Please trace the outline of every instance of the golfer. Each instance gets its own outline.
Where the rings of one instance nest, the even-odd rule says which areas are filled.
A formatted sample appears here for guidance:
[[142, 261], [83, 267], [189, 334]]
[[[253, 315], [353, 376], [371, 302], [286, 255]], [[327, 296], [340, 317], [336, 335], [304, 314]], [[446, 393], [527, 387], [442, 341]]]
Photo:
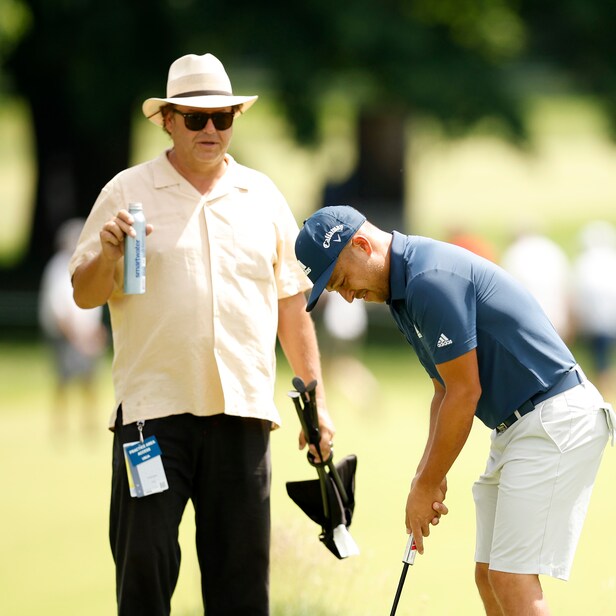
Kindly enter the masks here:
[[[227, 152], [236, 120], [253, 105], [258, 96], [235, 96], [223, 64], [211, 54], [188, 55], [173, 62], [169, 71], [166, 97], [146, 99], [142, 113], [169, 136], [172, 144], [155, 159], [118, 173], [102, 190], [90, 214], [70, 265], [76, 303], [83, 308], [109, 304], [113, 332], [115, 404], [109, 425], [114, 431], [110, 540], [115, 562], [118, 614], [167, 616], [180, 567], [178, 528], [188, 499], [194, 504], [197, 548], [204, 606], [208, 616], [268, 616], [270, 525], [270, 431], [282, 422], [274, 405], [275, 347], [277, 334], [294, 373], [308, 382], [316, 379], [322, 454], [327, 459], [334, 430], [326, 411], [316, 339], [312, 319], [306, 312], [305, 290], [310, 286], [297, 263], [292, 249], [299, 229], [285, 200], [269, 178], [236, 162]], [[158, 440], [165, 477], [157, 470], [155, 486], [169, 489], [138, 498], [131, 496], [123, 446], [141, 438]], [[134, 234], [128, 203], [141, 201], [147, 222], [145, 295], [128, 295], [123, 293], [123, 244], [126, 236]]]
[[498, 266], [459, 247], [422, 237], [383, 232], [350, 206], [334, 206], [320, 209], [305, 222], [296, 242], [296, 257], [314, 284], [306, 309], [311, 311], [324, 289], [340, 293], [349, 303], [356, 299], [387, 303], [394, 320], [418, 356], [434, 385], [428, 439], [406, 502], [406, 527], [416, 538], [418, 551], [423, 554], [423, 537], [429, 535], [429, 524], [442, 509], [446, 491], [446, 476], [467, 440], [475, 415], [491, 430], [491, 446], [486, 470], [473, 487], [477, 518], [476, 581], [487, 615], [549, 614], [538, 575], [568, 578], [598, 468], [610, 433], [614, 439], [614, 412], [590, 382], [533, 297]]

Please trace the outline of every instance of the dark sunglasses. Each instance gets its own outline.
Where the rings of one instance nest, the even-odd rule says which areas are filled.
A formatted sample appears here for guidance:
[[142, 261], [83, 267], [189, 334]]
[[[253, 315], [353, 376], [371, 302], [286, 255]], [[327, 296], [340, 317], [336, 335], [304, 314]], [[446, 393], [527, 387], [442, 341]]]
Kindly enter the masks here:
[[225, 130], [230, 128], [233, 123], [235, 112], [216, 112], [212, 113], [196, 112], [184, 113], [174, 108], [170, 109], [175, 113], [183, 116], [185, 125], [188, 130], [195, 131], [199, 131], [203, 130], [210, 118], [217, 130]]

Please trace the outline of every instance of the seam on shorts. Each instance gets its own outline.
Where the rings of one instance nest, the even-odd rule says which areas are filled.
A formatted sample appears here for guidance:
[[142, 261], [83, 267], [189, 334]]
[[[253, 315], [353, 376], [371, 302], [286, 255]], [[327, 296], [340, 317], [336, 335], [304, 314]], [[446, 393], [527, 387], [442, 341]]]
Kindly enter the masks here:
[[[553, 501], [557, 488], [557, 483], [560, 478], [560, 468], [562, 461], [563, 453], [558, 446], [554, 443], [558, 450], [559, 454], [559, 459], [556, 471], [556, 477], [550, 497], [548, 509], [548, 513], [546, 516], [545, 522], [539, 554], [539, 558], [537, 564], [538, 571], [542, 566], [547, 566], [543, 564], [543, 553], [548, 524], [549, 524], [550, 513], [553, 506]], [[548, 567], [553, 568], [551, 564]], [[549, 439], [554, 442], [552, 438]]]

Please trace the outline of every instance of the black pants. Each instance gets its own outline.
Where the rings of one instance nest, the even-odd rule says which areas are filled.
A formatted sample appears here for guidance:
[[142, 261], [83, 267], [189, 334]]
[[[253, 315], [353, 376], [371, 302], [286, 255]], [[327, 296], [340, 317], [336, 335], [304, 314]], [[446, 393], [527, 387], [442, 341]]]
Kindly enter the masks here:
[[198, 417], [188, 414], [146, 421], [143, 432], [144, 437], [156, 436], [162, 451], [162, 458], [169, 485], [168, 491], [140, 498], [130, 497], [122, 444], [140, 439], [135, 423], [123, 426], [120, 407], [114, 433], [112, 489], [110, 517], [110, 541], [116, 568], [116, 585], [118, 612], [121, 616], [165, 616], [169, 614], [171, 598], [177, 582], [181, 557], [178, 539], [178, 528], [188, 499], [192, 500], [195, 511], [197, 553], [201, 572], [203, 602], [207, 616], [265, 616], [269, 614], [268, 594], [269, 574], [271, 465], [269, 444], [270, 422], [226, 416]]

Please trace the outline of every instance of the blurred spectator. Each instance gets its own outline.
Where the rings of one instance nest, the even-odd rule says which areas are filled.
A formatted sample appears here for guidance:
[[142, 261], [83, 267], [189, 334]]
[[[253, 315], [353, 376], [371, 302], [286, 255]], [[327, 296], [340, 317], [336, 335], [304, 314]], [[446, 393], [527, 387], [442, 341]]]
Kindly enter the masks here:
[[571, 270], [569, 260], [561, 247], [546, 236], [532, 232], [522, 232], [509, 246], [502, 255], [501, 266], [521, 282], [535, 297], [549, 318], [559, 335], [567, 342], [571, 336], [571, 310], [570, 299]]
[[56, 237], [56, 253], [46, 265], [42, 278], [39, 299], [39, 320], [41, 328], [53, 354], [56, 381], [54, 387], [53, 414], [53, 429], [56, 434], [65, 433], [69, 386], [74, 382], [79, 384], [83, 399], [83, 425], [85, 431], [92, 432], [97, 403], [94, 379], [97, 361], [105, 350], [107, 339], [107, 333], [102, 321], [103, 307], [87, 310], [79, 308], [73, 300], [73, 291], [68, 268], [68, 264], [78, 240], [84, 221], [80, 219], [72, 219], [61, 225]]
[[378, 391], [378, 382], [370, 370], [360, 359], [368, 330], [368, 316], [365, 303], [361, 301], [348, 302], [337, 293], [324, 292], [322, 299], [326, 300], [322, 309], [321, 318], [324, 331], [320, 338], [324, 371], [329, 382], [333, 382], [356, 407], [369, 409]]
[[468, 250], [493, 262], [497, 261], [496, 251], [490, 242], [480, 235], [461, 228], [454, 228], [449, 233], [447, 241]]
[[616, 340], [616, 228], [610, 223], [603, 221], [594, 221], [583, 228], [579, 235], [580, 253], [574, 262], [573, 277], [573, 306], [577, 333], [583, 343], [587, 344], [591, 352], [598, 386], [604, 396], [616, 390], [611, 369], [611, 356]]

